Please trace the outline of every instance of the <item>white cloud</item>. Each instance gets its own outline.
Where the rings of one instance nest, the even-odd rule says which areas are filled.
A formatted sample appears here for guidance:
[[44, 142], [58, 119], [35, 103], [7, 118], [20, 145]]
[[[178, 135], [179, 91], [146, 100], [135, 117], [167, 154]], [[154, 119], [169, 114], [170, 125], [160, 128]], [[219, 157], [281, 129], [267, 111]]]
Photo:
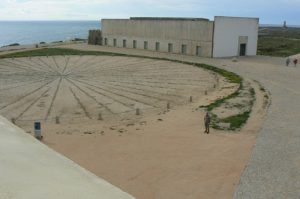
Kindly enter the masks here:
[[239, 1], [233, 0], [0, 0], [0, 20], [55, 20], [78, 19], [99, 19], [103, 17], [108, 18], [116, 18], [134, 16], [183, 16], [206, 17], [211, 18], [215, 15], [229, 15], [236, 16], [253, 15], [261, 17], [262, 16], [273, 16], [272, 12], [278, 12], [283, 6], [286, 7], [285, 13], [292, 15], [300, 6], [300, 0], [267, 0], [263, 1], [259, 0], [243, 0]]

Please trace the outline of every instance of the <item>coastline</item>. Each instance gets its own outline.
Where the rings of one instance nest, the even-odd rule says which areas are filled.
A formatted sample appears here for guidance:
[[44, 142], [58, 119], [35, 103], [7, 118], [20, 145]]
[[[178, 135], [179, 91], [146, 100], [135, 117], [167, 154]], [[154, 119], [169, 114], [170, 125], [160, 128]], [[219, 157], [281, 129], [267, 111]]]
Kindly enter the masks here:
[[48, 48], [60, 46], [62, 45], [77, 44], [87, 43], [88, 42], [84, 40], [82, 41], [61, 41], [63, 42], [58, 41], [50, 42], [52, 43], [34, 44], [21, 45], [13, 46], [6, 46], [0, 47], [0, 55], [11, 53], [19, 51], [27, 50], [31, 50], [41, 48]]

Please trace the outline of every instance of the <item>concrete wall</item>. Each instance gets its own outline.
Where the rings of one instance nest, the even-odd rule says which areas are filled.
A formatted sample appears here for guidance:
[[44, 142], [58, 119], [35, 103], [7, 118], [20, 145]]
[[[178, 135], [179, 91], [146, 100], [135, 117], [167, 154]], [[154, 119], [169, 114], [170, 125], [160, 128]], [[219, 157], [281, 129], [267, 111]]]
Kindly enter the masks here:
[[173, 43], [173, 53], [181, 53], [182, 45], [186, 45], [186, 54], [191, 55], [196, 55], [196, 47], [201, 46], [201, 56], [206, 57], [211, 57], [212, 47], [213, 22], [206, 20], [189, 20], [171, 19], [167, 20], [161, 19], [145, 19], [141, 20], [137, 19], [102, 19], [102, 27], [103, 45], [114, 46], [114, 39], [116, 39], [116, 47], [123, 47], [123, 40], [126, 40], [126, 48], [133, 48], [133, 40], [136, 40], [138, 49], [144, 49], [144, 41], [148, 41], [148, 50], [156, 51], [156, 42], [159, 42], [159, 52], [168, 52], [168, 44]]
[[239, 49], [240, 43], [247, 43], [246, 48], [246, 55], [250, 56], [252, 55], [256, 55], [257, 49], [258, 30], [259, 22], [259, 18], [251, 18], [229, 17], [215, 17], [214, 22], [214, 30], [213, 53], [213, 57], [223, 57], [238, 56], [240, 48]]
[[101, 30], [89, 30], [88, 44], [97, 45], [102, 45], [102, 34]]
[[0, 116], [0, 199], [86, 199], [133, 199], [133, 197], [84, 169], [73, 162], [49, 148], [8, 121]]

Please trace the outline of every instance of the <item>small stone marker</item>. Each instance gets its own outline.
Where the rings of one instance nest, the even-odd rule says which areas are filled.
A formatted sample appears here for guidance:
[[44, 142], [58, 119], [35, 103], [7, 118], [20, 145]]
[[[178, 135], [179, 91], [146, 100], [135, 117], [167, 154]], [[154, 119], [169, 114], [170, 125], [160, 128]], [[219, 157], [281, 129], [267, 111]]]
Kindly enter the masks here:
[[205, 91], [205, 95], [207, 95], [207, 91]]
[[34, 126], [35, 137], [40, 140], [42, 139], [41, 130], [41, 123], [40, 122], [36, 122], [35, 121]]
[[168, 101], [167, 105], [167, 109], [170, 109], [170, 103]]
[[194, 97], [190, 96], [190, 102], [193, 102], [193, 98]]
[[140, 115], [140, 109], [138, 107], [136, 110], [136, 115]]
[[11, 118], [11, 122], [14, 124], [16, 124], [16, 119], [15, 118]]
[[213, 87], [216, 88], [216, 84], [215, 83]]

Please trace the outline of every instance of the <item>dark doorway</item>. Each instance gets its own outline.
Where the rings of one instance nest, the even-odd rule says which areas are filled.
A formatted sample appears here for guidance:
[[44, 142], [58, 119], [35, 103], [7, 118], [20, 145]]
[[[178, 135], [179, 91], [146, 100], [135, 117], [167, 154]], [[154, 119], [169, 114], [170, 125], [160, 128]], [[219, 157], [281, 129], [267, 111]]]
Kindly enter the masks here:
[[202, 56], [202, 50], [201, 46], [197, 46], [196, 49], [196, 55], [198, 56]]
[[245, 56], [246, 54], [246, 44], [240, 44], [240, 54], [238, 55], [242, 56]]

